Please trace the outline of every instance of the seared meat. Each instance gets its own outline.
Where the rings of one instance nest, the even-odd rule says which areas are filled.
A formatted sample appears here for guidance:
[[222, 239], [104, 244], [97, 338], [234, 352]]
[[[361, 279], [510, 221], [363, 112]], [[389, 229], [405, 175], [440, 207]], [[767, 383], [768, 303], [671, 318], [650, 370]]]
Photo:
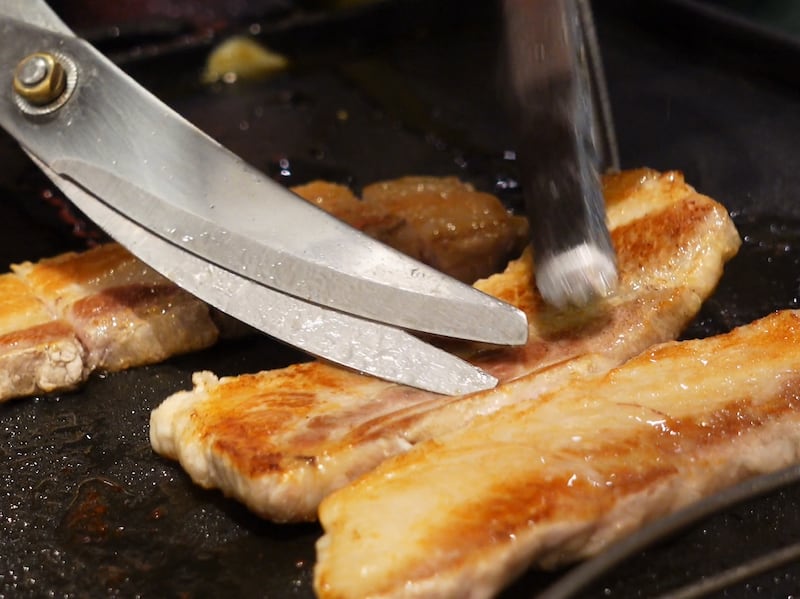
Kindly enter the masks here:
[[117, 370], [160, 361], [174, 354], [197, 350], [212, 345], [217, 339], [217, 328], [211, 320], [207, 306], [171, 283], [138, 260], [117, 244], [106, 244], [82, 253], [68, 253], [34, 263], [28, 262], [11, 267], [19, 276], [23, 277], [38, 298], [44, 301], [52, 313], [71, 324], [87, 351], [87, 365], [89, 369]]
[[363, 201], [359, 201], [348, 188], [320, 181], [294, 188], [295, 192], [358, 229], [406, 254], [468, 283], [500, 271], [510, 259], [518, 257], [527, 244], [528, 234], [527, 222], [523, 217], [511, 215], [495, 196], [481, 192], [453, 177], [404, 177], [399, 179], [375, 183], [366, 187], [363, 192]]
[[532, 401], [507, 407], [468, 428], [417, 446], [413, 451], [383, 463], [380, 467], [325, 500], [319, 510], [325, 534], [319, 541], [315, 585], [320, 597], [491, 597], [531, 563], [549, 567], [589, 556], [644, 523], [754, 474], [776, 470], [800, 460], [800, 312], [785, 311], [719, 337], [657, 346], [606, 374], [588, 378]]
[[417, 259], [421, 257], [419, 248], [422, 243], [414, 230], [408, 227], [402, 216], [394, 214], [384, 209], [379, 205], [368, 205], [355, 196], [349, 188], [343, 185], [322, 181], [315, 181], [310, 183], [291, 188], [296, 194], [357, 229]]
[[84, 360], [84, 351], [71, 326], [66, 322], [55, 317], [18, 276], [9, 273], [0, 276], [0, 401], [16, 397], [55, 390], [72, 388], [84, 380], [87, 370]]
[[495, 374], [503, 383], [493, 390], [460, 398], [450, 398], [386, 383], [319, 362], [297, 365], [284, 369], [218, 380], [211, 373], [196, 374], [194, 390], [174, 394], [152, 413], [150, 437], [155, 451], [180, 461], [192, 478], [203, 487], [218, 487], [264, 517], [281, 521], [313, 519], [320, 500], [393, 455], [404, 453], [418, 443], [464, 427], [477, 418], [505, 405], [529, 402], [543, 394], [590, 375], [602, 373], [652, 345], [676, 337], [716, 285], [724, 263], [736, 252], [740, 240], [724, 208], [686, 185], [679, 174], [640, 170], [610, 177], [605, 180], [610, 225], [619, 260], [620, 282], [618, 293], [604, 304], [561, 314], [544, 305], [535, 291], [530, 255], [510, 264], [505, 272], [476, 283], [476, 287], [525, 309], [530, 321], [530, 338], [526, 347], [501, 349], [472, 345], [453, 345], [453, 349]]
[[0, 401], [30, 394], [70, 389], [81, 384], [94, 369], [116, 370], [159, 361], [176, 354], [206, 347], [216, 342], [218, 332], [206, 305], [179, 289], [139, 261], [117, 244], [106, 244], [82, 253], [70, 252], [34, 263], [28, 262], [12, 266], [13, 273], [0, 275]]

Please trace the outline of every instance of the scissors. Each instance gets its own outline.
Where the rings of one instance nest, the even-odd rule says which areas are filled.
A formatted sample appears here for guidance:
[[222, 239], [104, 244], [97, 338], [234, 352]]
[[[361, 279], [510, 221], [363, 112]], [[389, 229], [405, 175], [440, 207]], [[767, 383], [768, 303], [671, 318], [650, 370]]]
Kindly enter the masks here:
[[517, 345], [525, 343], [528, 330], [525, 314], [513, 307], [444, 275], [364, 235], [298, 197], [231, 153], [154, 97], [84, 40], [76, 36], [43, 0], [1, 0], [0, 7], [0, 65], [5, 81], [0, 82], [0, 125], [14, 137], [33, 161], [82, 212], [148, 265], [205, 302], [275, 338], [315, 356], [386, 380], [454, 396], [494, 387], [498, 382], [492, 375], [416, 337], [411, 331], [494, 344]]

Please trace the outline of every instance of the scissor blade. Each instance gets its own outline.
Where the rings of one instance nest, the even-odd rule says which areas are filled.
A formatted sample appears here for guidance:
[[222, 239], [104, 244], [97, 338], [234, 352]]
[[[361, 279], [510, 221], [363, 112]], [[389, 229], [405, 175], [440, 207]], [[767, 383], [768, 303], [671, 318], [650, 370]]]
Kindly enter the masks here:
[[70, 28], [66, 25], [48, 5], [44, 0], [3, 0], [3, 4], [0, 8], [0, 14], [11, 19], [45, 28], [45, 29], [65, 35], [74, 35]]
[[498, 380], [482, 370], [399, 329], [362, 319], [303, 301], [268, 288], [230, 272], [193, 255], [140, 227], [72, 183], [63, 179], [35, 157], [30, 156], [60, 189], [90, 218], [107, 231], [114, 231], [119, 241], [134, 254], [169, 279], [211, 305], [278, 339], [316, 356], [386, 380], [448, 395], [461, 395], [493, 388]]
[[[104, 198], [127, 198], [125, 215], [162, 238], [194, 254], [242, 276], [310, 302], [408, 329], [446, 336], [500, 344], [520, 344], [526, 341], [527, 323], [524, 314], [515, 308], [488, 295], [481, 293], [368, 238], [345, 225], [309, 262], [304, 257], [274, 248], [234, 229], [227, 229], [212, 221], [155, 197], [129, 181], [90, 164], [56, 159], [51, 167], [68, 179], [91, 182], [91, 191], [112, 208], [116, 207]], [[324, 234], [329, 216], [310, 205], [310, 214], [326, 219], [316, 224], [308, 217], [300, 221]], [[481, 321], [476, 323], [460, 322], [466, 318]], [[330, 259], [332, 266], [326, 269], [325, 261]], [[279, 186], [276, 192], [285, 193]]]
[[0, 67], [10, 72], [23, 55], [51, 47], [70, 57], [79, 68], [77, 87], [70, 101], [44, 121], [21, 118], [7, 88], [0, 112], [1, 123], [27, 150], [52, 169], [156, 235], [220, 267], [283, 292], [345, 312], [406, 328], [446, 336], [502, 344], [523, 344], [528, 334], [524, 313], [374, 241], [293, 194], [230, 153], [156, 99], [85, 42], [12, 21], [1, 20], [3, 40], [0, 50]]

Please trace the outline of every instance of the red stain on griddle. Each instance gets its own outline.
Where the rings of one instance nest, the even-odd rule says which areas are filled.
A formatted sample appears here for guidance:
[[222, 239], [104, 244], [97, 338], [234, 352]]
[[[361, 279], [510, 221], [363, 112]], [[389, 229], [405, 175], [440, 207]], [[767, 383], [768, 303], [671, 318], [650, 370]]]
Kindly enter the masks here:
[[58, 219], [71, 227], [72, 233], [77, 238], [85, 239], [90, 246], [94, 246], [105, 238], [102, 232], [92, 223], [78, 212], [69, 201], [59, 195], [55, 194], [49, 189], [44, 189], [40, 195], [41, 199], [46, 203], [56, 209]]
[[106, 542], [113, 533], [115, 529], [109, 522], [110, 493], [116, 495], [123, 492], [122, 487], [112, 482], [100, 479], [92, 479], [82, 483], [74, 500], [65, 516], [64, 524], [70, 538], [74, 543], [86, 545]]

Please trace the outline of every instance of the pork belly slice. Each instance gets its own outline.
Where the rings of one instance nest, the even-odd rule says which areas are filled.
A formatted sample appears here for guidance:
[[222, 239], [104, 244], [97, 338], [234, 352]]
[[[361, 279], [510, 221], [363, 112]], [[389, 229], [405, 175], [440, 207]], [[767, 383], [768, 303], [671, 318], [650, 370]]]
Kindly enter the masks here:
[[679, 174], [640, 170], [607, 178], [605, 184], [612, 235], [619, 257], [620, 285], [618, 293], [606, 303], [586, 310], [560, 313], [545, 307], [534, 289], [531, 256], [512, 262], [505, 272], [478, 282], [476, 286], [525, 310], [530, 320], [530, 338], [526, 347], [497, 349], [470, 344], [452, 347], [500, 378], [502, 383], [494, 390], [455, 399], [391, 384], [318, 362], [219, 380], [210, 373], [196, 374], [194, 390], [179, 392], [166, 399], [151, 415], [150, 442], [158, 453], [179, 461], [195, 482], [206, 488], [219, 488], [265, 518], [282, 521], [315, 519], [319, 500], [391, 456], [404, 453], [417, 443], [462, 428], [479, 416], [491, 413], [505, 405], [533, 400], [541, 394], [588, 375], [604, 372], [655, 343], [675, 338], [716, 285], [725, 262], [736, 252], [740, 240], [724, 208], [686, 185]]
[[349, 187], [339, 184], [319, 180], [291, 188], [296, 194], [355, 228], [417, 259], [421, 259], [421, 247], [423, 242], [401, 215], [391, 213], [378, 204], [368, 205], [357, 197]]
[[55, 317], [22, 280], [13, 273], [0, 275], [0, 401], [22, 396], [48, 392], [59, 389], [70, 389], [82, 382], [88, 374], [84, 359], [84, 350], [71, 326], [66, 322]]
[[70, 252], [34, 263], [29, 262], [12, 266], [13, 270], [26, 281], [35, 295], [42, 299], [51, 311], [74, 328], [87, 353], [86, 366], [91, 370], [96, 368], [113, 371], [161, 361], [173, 355], [205, 348], [216, 342], [218, 333], [205, 304], [179, 288], [138, 260], [118, 244], [110, 243], [80, 253]]
[[714, 338], [661, 345], [596, 378], [576, 382], [537, 401], [509, 406], [459, 432], [417, 446], [413, 451], [386, 462], [372, 472], [326, 499], [319, 509], [325, 534], [319, 541], [314, 585], [321, 598], [376, 597], [490, 597], [531, 564], [549, 567], [587, 557], [646, 522], [753, 475], [779, 469], [800, 460], [800, 312], [785, 311]]
[[293, 188], [295, 192], [358, 229], [390, 246], [464, 282], [470, 283], [502, 270], [510, 259], [518, 257], [528, 242], [528, 226], [525, 218], [511, 214], [494, 195], [482, 192], [454, 177], [409, 177], [374, 183], [365, 187], [360, 201], [347, 187], [319, 181]]

